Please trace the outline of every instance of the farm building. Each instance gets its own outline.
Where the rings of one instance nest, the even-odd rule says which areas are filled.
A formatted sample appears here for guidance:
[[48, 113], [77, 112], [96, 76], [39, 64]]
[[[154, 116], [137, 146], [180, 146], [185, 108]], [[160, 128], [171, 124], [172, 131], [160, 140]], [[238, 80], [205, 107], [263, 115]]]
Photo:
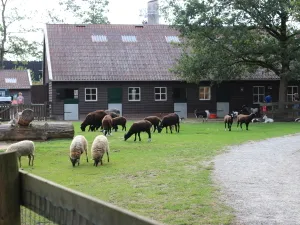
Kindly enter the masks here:
[[[246, 76], [241, 80], [230, 81], [211, 86], [209, 81], [204, 81], [197, 84], [188, 84], [169, 71], [180, 56], [180, 49], [173, 44], [181, 41], [178, 32], [166, 25], [120, 25], [100, 24], [82, 25], [60, 24], [47, 24], [45, 29], [43, 78], [44, 84], [48, 89], [48, 101], [52, 103], [52, 114], [56, 119], [77, 120], [89, 112], [99, 109], [118, 108], [127, 117], [141, 117], [153, 114], [175, 112], [184, 117], [192, 116], [195, 109], [203, 110], [208, 109], [212, 112], [217, 112], [218, 116], [222, 116], [230, 110], [237, 109], [244, 105], [254, 106], [264, 99], [265, 94], [270, 93], [273, 97], [273, 101], [278, 100], [279, 78], [269, 72], [257, 71], [257, 73]], [[288, 97], [298, 91], [299, 84], [293, 84], [288, 90]]]
[[29, 70], [0, 70], [0, 89], [2, 89], [2, 91], [0, 92], [0, 96], [4, 96], [7, 95], [3, 89], [6, 89], [9, 93], [10, 96], [16, 95], [16, 97], [20, 91], [24, 97], [24, 104], [30, 104], [31, 102], [31, 88], [32, 84], [30, 72]]

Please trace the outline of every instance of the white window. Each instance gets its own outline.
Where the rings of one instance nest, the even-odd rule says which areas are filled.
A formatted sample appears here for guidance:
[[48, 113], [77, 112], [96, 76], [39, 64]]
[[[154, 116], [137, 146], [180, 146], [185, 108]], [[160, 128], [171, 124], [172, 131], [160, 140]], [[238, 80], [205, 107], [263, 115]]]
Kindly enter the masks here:
[[107, 37], [103, 35], [92, 35], [91, 38], [92, 38], [92, 42], [107, 42]]
[[210, 100], [211, 98], [211, 90], [210, 86], [202, 86], [204, 87], [199, 87], [199, 100]]
[[298, 86], [288, 86], [287, 89], [287, 100], [288, 102], [292, 102], [293, 100], [294, 94], [297, 93], [298, 93]]
[[85, 101], [97, 101], [97, 88], [85, 88]]
[[137, 42], [137, 40], [136, 36], [122, 36], [122, 41], [125, 42]]
[[154, 93], [155, 101], [166, 101], [167, 99], [167, 88], [165, 87], [155, 87], [154, 89]]
[[0, 97], [5, 97], [5, 91], [0, 91]]
[[15, 78], [5, 78], [5, 82], [8, 83], [17, 83], [17, 79]]
[[165, 36], [166, 41], [169, 43], [173, 42], [176, 43], [180, 43], [179, 37], [177, 36]]
[[260, 103], [264, 102], [265, 96], [265, 87], [263, 86], [253, 86], [253, 103]]
[[128, 101], [140, 101], [141, 97], [140, 87], [129, 87], [128, 90]]

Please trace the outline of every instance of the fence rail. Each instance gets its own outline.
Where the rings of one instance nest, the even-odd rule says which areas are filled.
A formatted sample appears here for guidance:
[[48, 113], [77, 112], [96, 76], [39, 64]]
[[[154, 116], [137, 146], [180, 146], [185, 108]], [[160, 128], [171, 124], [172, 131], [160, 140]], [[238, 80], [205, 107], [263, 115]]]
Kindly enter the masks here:
[[47, 103], [43, 104], [29, 104], [12, 106], [11, 104], [0, 104], [0, 120], [3, 121], [8, 121], [12, 119], [12, 114], [14, 114], [16, 112], [21, 112], [25, 109], [32, 109], [34, 112], [34, 119], [37, 120], [47, 120], [49, 117], [49, 104]]
[[[300, 117], [300, 102], [282, 102], [282, 103], [277, 102], [273, 102], [271, 103], [261, 103], [259, 104], [261, 108], [264, 108], [263, 113], [268, 115], [274, 118], [283, 118], [283, 116], [286, 120], [293, 119]], [[281, 105], [280, 104], [284, 106], [282, 107], [278, 107]]]
[[[0, 182], [0, 224], [3, 225], [38, 225], [46, 224], [63, 225], [149, 225], [163, 225], [159, 223], [100, 200], [62, 186], [42, 178], [20, 170], [11, 170], [8, 165], [12, 164], [18, 169], [16, 152], [10, 153], [0, 153], [0, 171], [0, 178], [6, 178], [11, 180], [13, 178], [18, 181], [10, 183], [1, 189], [1, 183], [7, 182]], [[1, 207], [6, 207], [6, 205], [11, 206], [2, 214]], [[22, 206], [22, 216], [20, 216], [20, 203]], [[5, 212], [15, 216], [7, 217]], [[20, 198], [17, 197], [16, 193], [20, 193]], [[4, 223], [1, 223], [1, 218], [4, 218]], [[1, 165], [4, 160], [7, 163]], [[14, 201], [10, 201], [11, 196]]]

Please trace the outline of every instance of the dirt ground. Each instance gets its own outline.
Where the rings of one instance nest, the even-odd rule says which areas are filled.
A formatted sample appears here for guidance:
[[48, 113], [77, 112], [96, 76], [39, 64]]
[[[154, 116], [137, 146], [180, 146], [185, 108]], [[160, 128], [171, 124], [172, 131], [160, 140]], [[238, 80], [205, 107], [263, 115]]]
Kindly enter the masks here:
[[276, 224], [293, 225], [300, 224], [300, 134], [295, 134], [277, 138], [272, 138], [257, 142], [249, 142], [241, 145], [229, 147], [225, 153], [216, 157], [214, 161], [215, 166], [214, 175], [214, 179], [217, 185], [221, 187], [222, 197], [226, 203], [234, 209], [236, 217], [235, 224]]

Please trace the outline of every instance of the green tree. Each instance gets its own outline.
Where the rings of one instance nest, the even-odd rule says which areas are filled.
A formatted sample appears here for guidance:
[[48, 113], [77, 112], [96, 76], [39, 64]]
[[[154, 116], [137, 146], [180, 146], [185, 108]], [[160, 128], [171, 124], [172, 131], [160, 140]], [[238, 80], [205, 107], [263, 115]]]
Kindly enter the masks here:
[[88, 24], [105, 24], [109, 23], [108, 19], [105, 14], [108, 12], [107, 5], [108, 7], [109, 1], [107, 0], [60, 0], [60, 5], [62, 6], [76, 18], [78, 19], [79, 23]]
[[31, 57], [41, 58], [41, 51], [38, 50], [41, 44], [42, 43], [32, 42], [28, 41], [28, 39], [21, 35], [23, 34], [34, 31], [34, 29], [26, 29], [23, 27], [17, 25], [21, 22], [30, 19], [26, 16], [21, 14], [22, 9], [18, 9], [9, 4], [14, 1], [5, 0], [1, 0], [0, 5], [1, 18], [0, 25], [0, 67], [3, 68], [3, 62], [6, 57], [12, 57], [18, 59], [25, 59], [30, 56]]
[[163, 8], [165, 15], [180, 32], [184, 41], [180, 44], [183, 50], [183, 54], [174, 68], [173, 71], [183, 78], [190, 82], [198, 82], [204, 79], [208, 79], [219, 82], [225, 80], [237, 78], [256, 71], [260, 69], [266, 72], [274, 73], [280, 77], [279, 101], [283, 103], [286, 99], [287, 82], [300, 78], [300, 41], [299, 20], [299, 1], [279, 0], [185, 0], [182, 1], [167, 0], [168, 7]]

